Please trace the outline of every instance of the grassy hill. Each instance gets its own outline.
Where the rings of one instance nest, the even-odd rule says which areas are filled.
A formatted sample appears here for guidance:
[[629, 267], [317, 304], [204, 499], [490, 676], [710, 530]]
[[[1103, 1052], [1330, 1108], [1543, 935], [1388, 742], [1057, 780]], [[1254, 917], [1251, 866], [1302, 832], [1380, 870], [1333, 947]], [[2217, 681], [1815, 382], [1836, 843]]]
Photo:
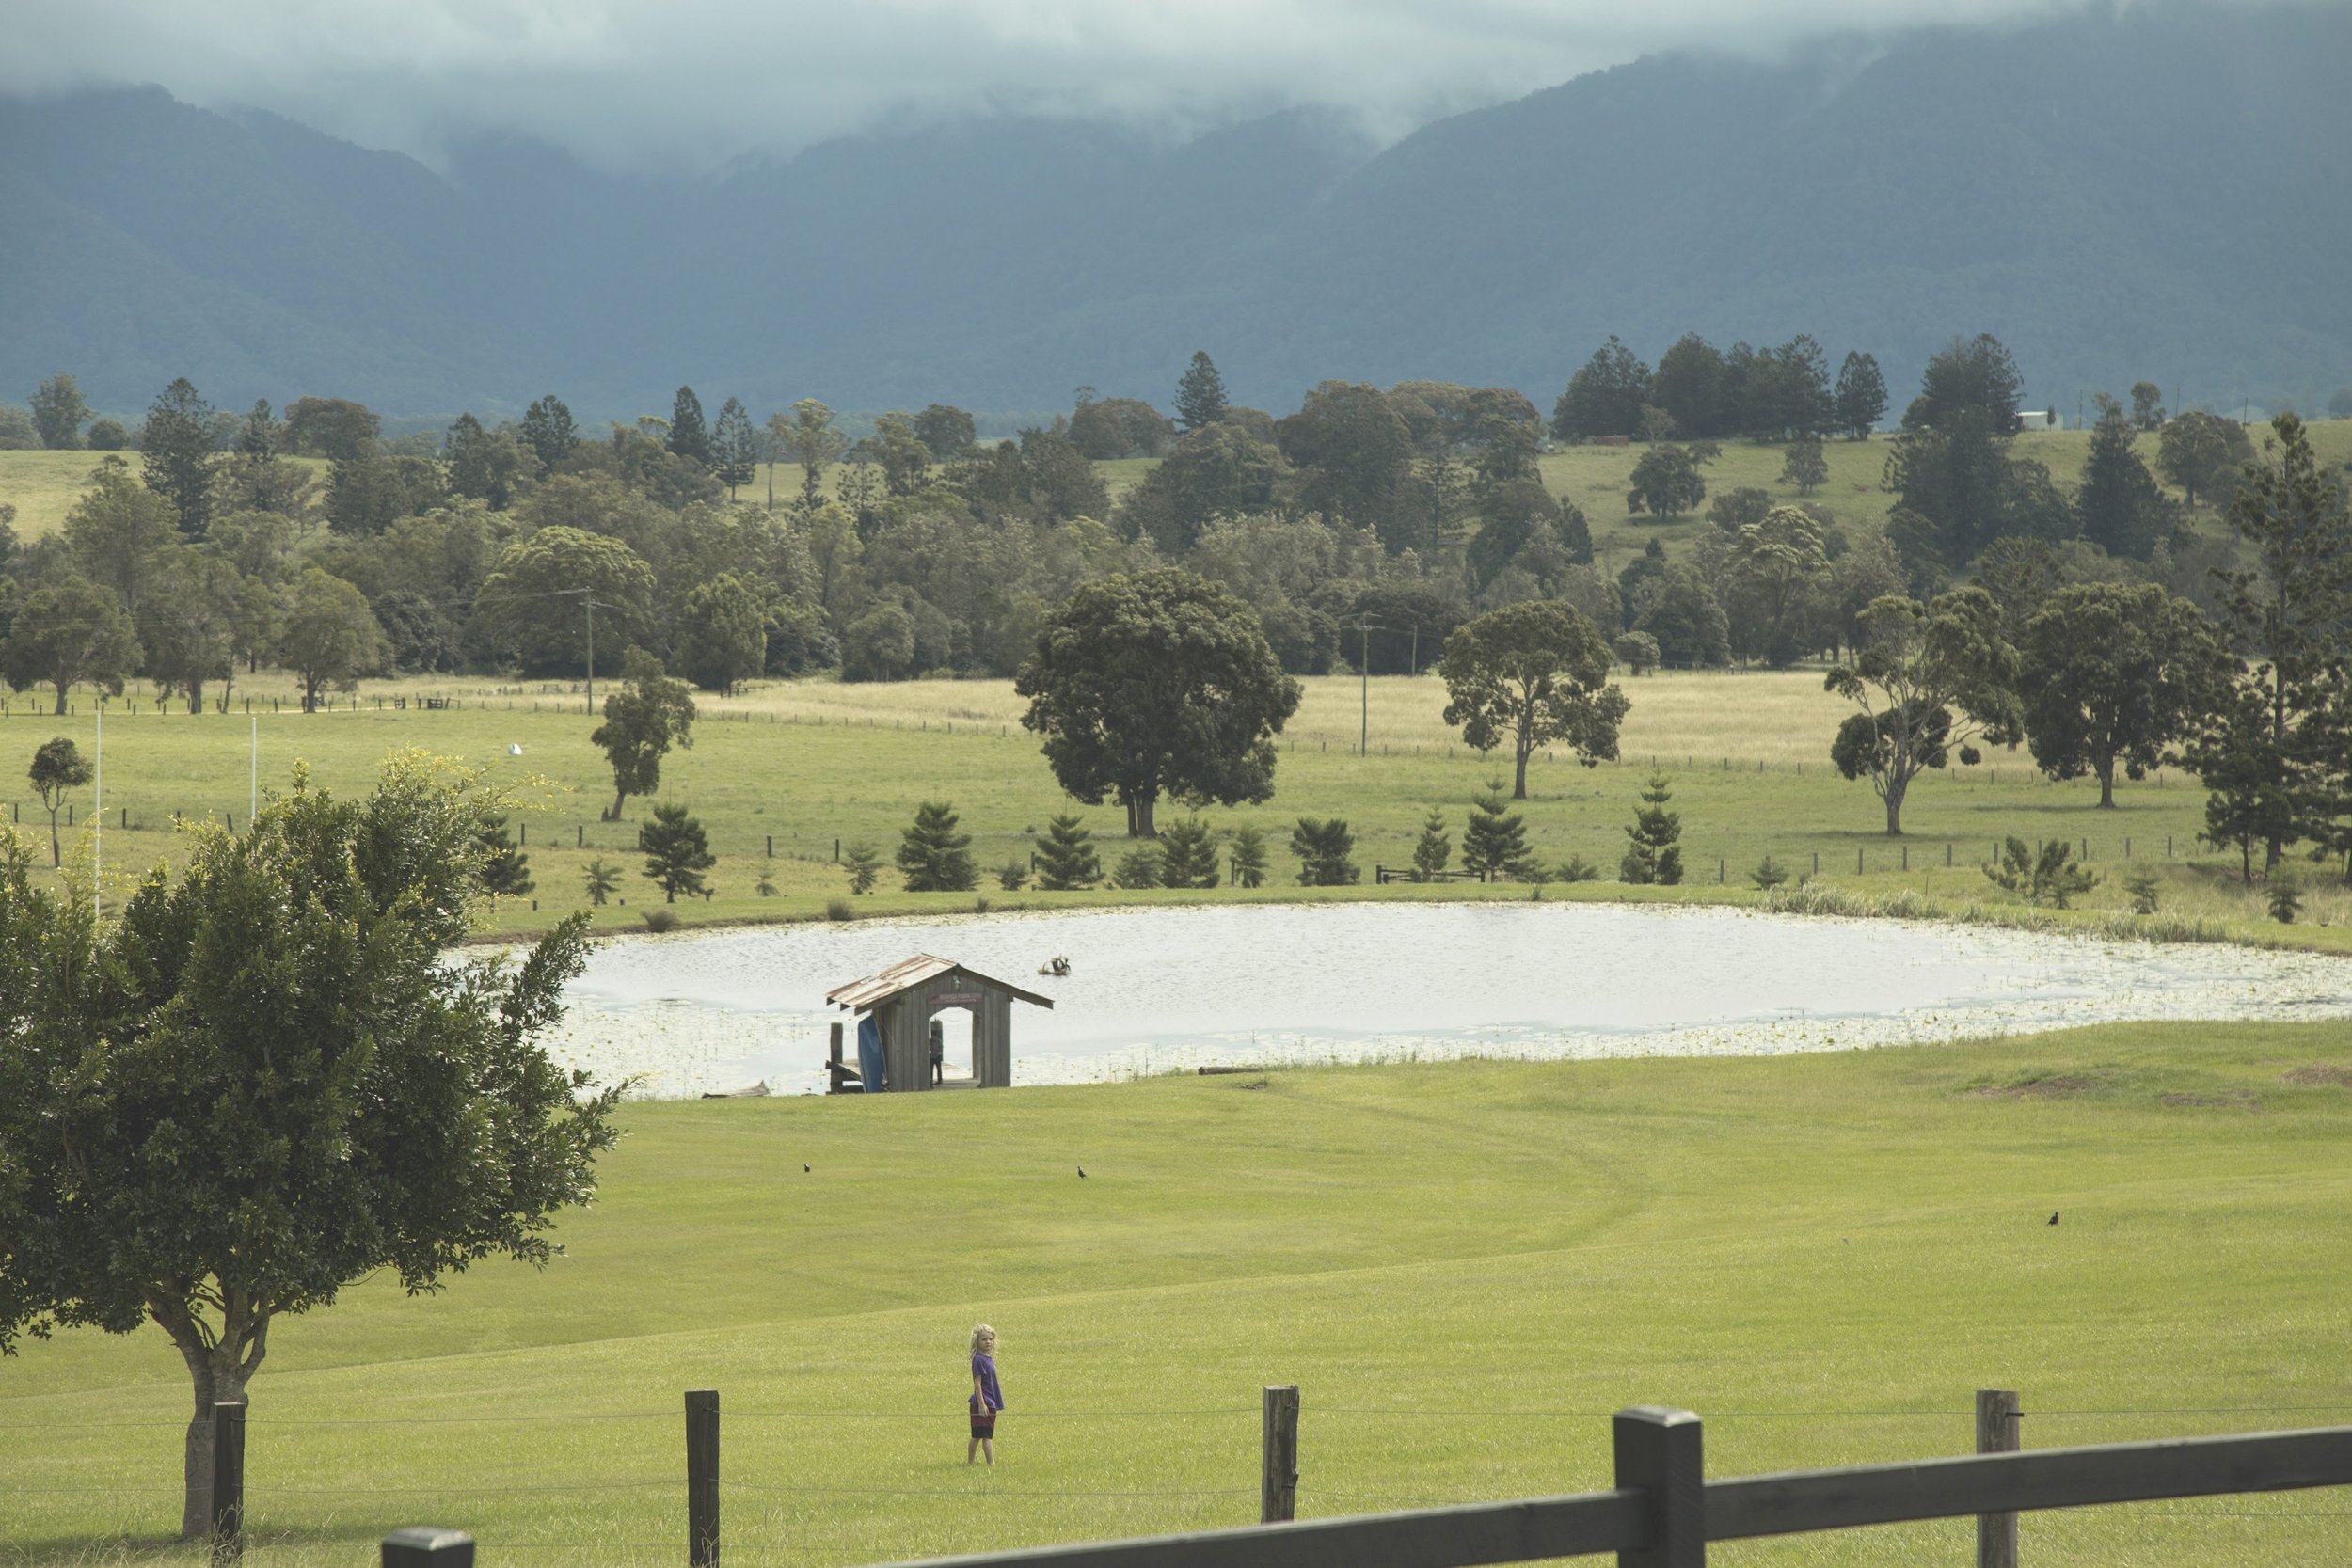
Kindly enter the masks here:
[[[1652, 1401], [1700, 1410], [1715, 1474], [1966, 1451], [1976, 1386], [2022, 1389], [2029, 1448], [2343, 1421], [2352, 1364], [2341, 1325], [2352, 1259], [2340, 1244], [2352, 1086], [2339, 1029], [2121, 1027], [1962, 1046], [1773, 1059], [1379, 1068], [974, 1095], [632, 1104], [596, 1205], [563, 1225], [568, 1254], [545, 1273], [486, 1265], [426, 1300], [371, 1280], [331, 1309], [279, 1324], [254, 1390], [247, 1502], [264, 1564], [350, 1563], [389, 1527], [425, 1521], [476, 1531], [487, 1560], [604, 1565], [673, 1561], [682, 1529], [681, 1389], [722, 1390], [728, 1560], [830, 1565], [1253, 1519], [1260, 1386], [1303, 1386], [1301, 1516], [1604, 1485], [1608, 1411]], [[159, 1539], [173, 1524], [186, 1379], [159, 1331], [34, 1343], [0, 1375], [0, 1564], [199, 1560]], [[2325, 1492], [2027, 1517], [2028, 1560], [2080, 1565], [2326, 1563], [2352, 1550], [2343, 1500]], [[1971, 1527], [1958, 1522], [1745, 1546], [1742, 1562], [1962, 1561]], [[994, 1471], [966, 1470], [959, 1413], [965, 1333], [979, 1319], [999, 1328], [1008, 1402]]]

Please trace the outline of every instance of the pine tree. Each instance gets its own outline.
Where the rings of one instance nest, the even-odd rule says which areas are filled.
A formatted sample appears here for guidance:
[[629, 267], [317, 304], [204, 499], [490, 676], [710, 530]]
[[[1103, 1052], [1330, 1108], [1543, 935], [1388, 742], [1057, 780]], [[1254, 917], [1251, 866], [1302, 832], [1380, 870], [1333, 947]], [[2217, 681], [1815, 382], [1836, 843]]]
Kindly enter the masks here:
[[1120, 860], [1112, 877], [1112, 884], [1117, 888], [1128, 890], [1147, 890], [1166, 885], [1163, 857], [1155, 847], [1143, 843], [1128, 850]]
[[278, 455], [282, 440], [282, 427], [267, 400], [258, 400], [248, 414], [239, 433], [235, 450], [239, 457], [250, 461], [266, 461]]
[[536, 885], [529, 872], [529, 854], [517, 847], [507, 827], [507, 816], [501, 815], [486, 817], [475, 836], [476, 847], [484, 857], [480, 879], [485, 891], [495, 896], [521, 897], [529, 895]]
[[1089, 888], [1102, 879], [1103, 870], [1089, 832], [1073, 813], [1053, 816], [1045, 836], [1037, 842], [1039, 888], [1050, 891], [1072, 891]]
[[550, 393], [532, 402], [520, 424], [521, 438], [537, 456], [542, 475], [550, 470], [571, 453], [578, 444], [577, 427], [569, 409], [561, 399]]
[[727, 486], [732, 500], [739, 487], [751, 483], [756, 471], [757, 452], [755, 437], [746, 409], [738, 398], [730, 396], [722, 407], [713, 436], [713, 476]]
[[1217, 887], [1222, 880], [1216, 848], [1207, 825], [1197, 817], [1189, 817], [1160, 828], [1161, 882], [1167, 887], [1201, 889]]
[[667, 449], [676, 455], [708, 467], [713, 455], [711, 442], [699, 399], [690, 386], [681, 386], [676, 392], [666, 442]]
[[859, 843], [850, 846], [844, 854], [842, 863], [849, 876], [851, 894], [861, 895], [872, 890], [878, 879], [880, 867], [879, 850], [869, 844]]
[[1867, 438], [1884, 414], [1888, 401], [1884, 379], [1872, 355], [1850, 352], [1841, 366], [1833, 398], [1835, 426], [1857, 440]]
[[1447, 833], [1444, 815], [1439, 808], [1432, 807], [1426, 816], [1412, 856], [1416, 880], [1428, 881], [1447, 868], [1452, 855], [1451, 839]]
[[1653, 774], [1642, 797], [1645, 806], [1636, 811], [1634, 823], [1626, 830], [1631, 842], [1621, 863], [1620, 880], [1629, 884], [1675, 885], [1682, 880], [1681, 854], [1677, 844], [1680, 830], [1678, 814], [1664, 809], [1671, 798], [1670, 780], [1661, 774]]
[[1176, 409], [1179, 421], [1186, 431], [1217, 422], [1230, 407], [1220, 373], [1204, 351], [1197, 351], [1180, 382], [1176, 399]]
[[715, 864], [704, 828], [683, 804], [654, 805], [652, 821], [641, 825], [638, 849], [647, 857], [644, 876], [663, 889], [666, 902], [674, 903], [681, 891], [691, 895], [705, 892], [702, 873]]
[[1532, 862], [1522, 816], [1508, 810], [1502, 779], [1490, 780], [1486, 793], [1475, 797], [1463, 834], [1463, 868], [1487, 880], [1517, 875]]
[[970, 850], [971, 835], [958, 832], [959, 817], [948, 802], [922, 802], [913, 825], [904, 831], [896, 862], [905, 876], [905, 887], [912, 892], [967, 892], [977, 886], [977, 869]]
[[143, 477], [148, 487], [165, 498], [176, 510], [182, 533], [199, 539], [208, 530], [214, 507], [212, 434], [214, 410], [185, 377], [175, 379], [150, 407], [141, 439]]
[[1347, 821], [1339, 817], [1323, 820], [1301, 816], [1291, 838], [1291, 849], [1300, 859], [1299, 883], [1309, 886], [1336, 886], [1352, 884], [1359, 880], [1359, 869], [1351, 859], [1355, 842]]
[[2081, 536], [2114, 556], [2147, 561], [2173, 523], [2174, 507], [2134, 448], [2137, 432], [2121, 406], [2106, 399], [2093, 433], [2075, 504]]
[[1266, 847], [1263, 832], [1255, 827], [1245, 826], [1235, 831], [1231, 850], [1232, 870], [1235, 882], [1243, 888], [1254, 889], [1263, 886], [1267, 865]]

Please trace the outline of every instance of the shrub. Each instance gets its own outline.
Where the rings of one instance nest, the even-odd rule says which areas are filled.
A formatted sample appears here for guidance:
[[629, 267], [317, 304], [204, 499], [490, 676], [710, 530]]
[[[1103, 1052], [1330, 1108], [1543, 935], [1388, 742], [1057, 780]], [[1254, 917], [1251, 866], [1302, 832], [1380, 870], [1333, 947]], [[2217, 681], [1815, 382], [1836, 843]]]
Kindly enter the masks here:
[[858, 918], [854, 906], [847, 899], [835, 897], [828, 900], [825, 911], [827, 920], [834, 922], [850, 922]]
[[1037, 842], [1039, 887], [1048, 891], [1071, 891], [1088, 888], [1102, 879], [1103, 873], [1097, 850], [1090, 841], [1090, 832], [1074, 814], [1060, 814], [1050, 819], [1046, 835]]
[[1160, 832], [1160, 879], [1163, 885], [1174, 888], [1210, 889], [1217, 887], [1222, 880], [1217, 851], [1208, 826], [1197, 817], [1188, 817], [1167, 825]]
[[849, 847], [844, 855], [843, 865], [849, 876], [852, 895], [863, 895], [871, 891], [876, 884], [880, 866], [879, 852], [872, 845], [860, 843]]
[[1129, 850], [1119, 862], [1112, 878], [1112, 885], [1120, 889], [1136, 890], [1156, 888], [1162, 885], [1163, 860], [1156, 847], [1149, 845], [1140, 845]]
[[1263, 886], [1267, 862], [1263, 833], [1256, 828], [1245, 826], [1235, 831], [1232, 846], [1231, 857], [1233, 878], [1240, 887], [1254, 889]]
[[772, 871], [764, 867], [759, 872], [755, 886], [755, 892], [759, 897], [765, 898], [776, 896], [779, 891], [772, 875]]
[[666, 933], [677, 929], [681, 924], [680, 917], [672, 910], [665, 908], [657, 908], [641, 911], [641, 917], [649, 931], [656, 933]]
[[2072, 899], [2095, 888], [2103, 879], [2089, 872], [2072, 858], [2071, 845], [2064, 839], [2051, 841], [2031, 851], [2020, 838], [2007, 837], [2001, 860], [1982, 868], [1989, 880], [2022, 896], [2026, 903], [2067, 909]]
[[1018, 892], [1025, 886], [1029, 876], [1029, 866], [1025, 860], [1017, 858], [1009, 861], [994, 872], [1002, 889], [1009, 892]]
[[2153, 872], [2143, 872], [2128, 878], [2124, 884], [2135, 914], [2149, 915], [2158, 912], [2160, 878]]
[[1782, 866], [1768, 853], [1750, 875], [1750, 879], [1757, 889], [1768, 891], [1783, 884], [1789, 879], [1789, 872]]
[[2303, 907], [2299, 881], [2283, 868], [2272, 875], [2266, 888], [2265, 898], [2270, 918], [2280, 924], [2293, 924]]
[[1593, 881], [1600, 879], [1602, 874], [1599, 866], [1588, 861], [1579, 853], [1573, 853], [1557, 868], [1556, 879], [1566, 883]]

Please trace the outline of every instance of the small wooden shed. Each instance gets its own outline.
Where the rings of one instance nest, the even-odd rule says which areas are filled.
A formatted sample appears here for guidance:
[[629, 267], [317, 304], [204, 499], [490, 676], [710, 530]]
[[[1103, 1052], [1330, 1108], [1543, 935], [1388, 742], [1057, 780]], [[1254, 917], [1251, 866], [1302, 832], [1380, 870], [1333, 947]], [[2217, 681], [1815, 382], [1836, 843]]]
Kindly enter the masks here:
[[[859, 1015], [871, 1015], [879, 1028], [884, 1060], [884, 1081], [881, 1085], [859, 1085], [866, 1092], [946, 1087], [1004, 1087], [1011, 1085], [1010, 1006], [1017, 999], [1051, 1009], [1052, 999], [986, 975], [944, 958], [923, 953], [827, 992], [827, 1001]], [[956, 1075], [936, 1085], [932, 1083], [929, 1047], [931, 1021], [941, 1010], [956, 1007], [967, 1008], [972, 1016], [970, 1076]], [[841, 1092], [859, 1075], [842, 1062], [841, 1028], [836, 1024], [832, 1051], [831, 1091]]]

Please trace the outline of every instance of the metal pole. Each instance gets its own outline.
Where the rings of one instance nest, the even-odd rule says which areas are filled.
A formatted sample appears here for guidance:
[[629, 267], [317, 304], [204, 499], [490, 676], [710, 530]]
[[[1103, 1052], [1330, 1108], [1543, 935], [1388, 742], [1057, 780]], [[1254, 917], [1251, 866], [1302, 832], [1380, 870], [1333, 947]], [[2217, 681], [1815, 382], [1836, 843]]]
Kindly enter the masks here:
[[1359, 756], [1368, 754], [1368, 643], [1369, 625], [1359, 624]]
[[583, 604], [586, 616], [586, 683], [587, 711], [592, 718], [596, 712], [594, 699], [594, 647], [593, 618], [594, 601], [592, 593], [583, 593]]
[[258, 717], [252, 717], [249, 765], [249, 783], [248, 819], [249, 825], [258, 813]]
[[103, 879], [103, 697], [102, 693], [94, 706], [95, 725], [94, 813], [93, 914], [96, 919], [103, 914], [101, 885]]

